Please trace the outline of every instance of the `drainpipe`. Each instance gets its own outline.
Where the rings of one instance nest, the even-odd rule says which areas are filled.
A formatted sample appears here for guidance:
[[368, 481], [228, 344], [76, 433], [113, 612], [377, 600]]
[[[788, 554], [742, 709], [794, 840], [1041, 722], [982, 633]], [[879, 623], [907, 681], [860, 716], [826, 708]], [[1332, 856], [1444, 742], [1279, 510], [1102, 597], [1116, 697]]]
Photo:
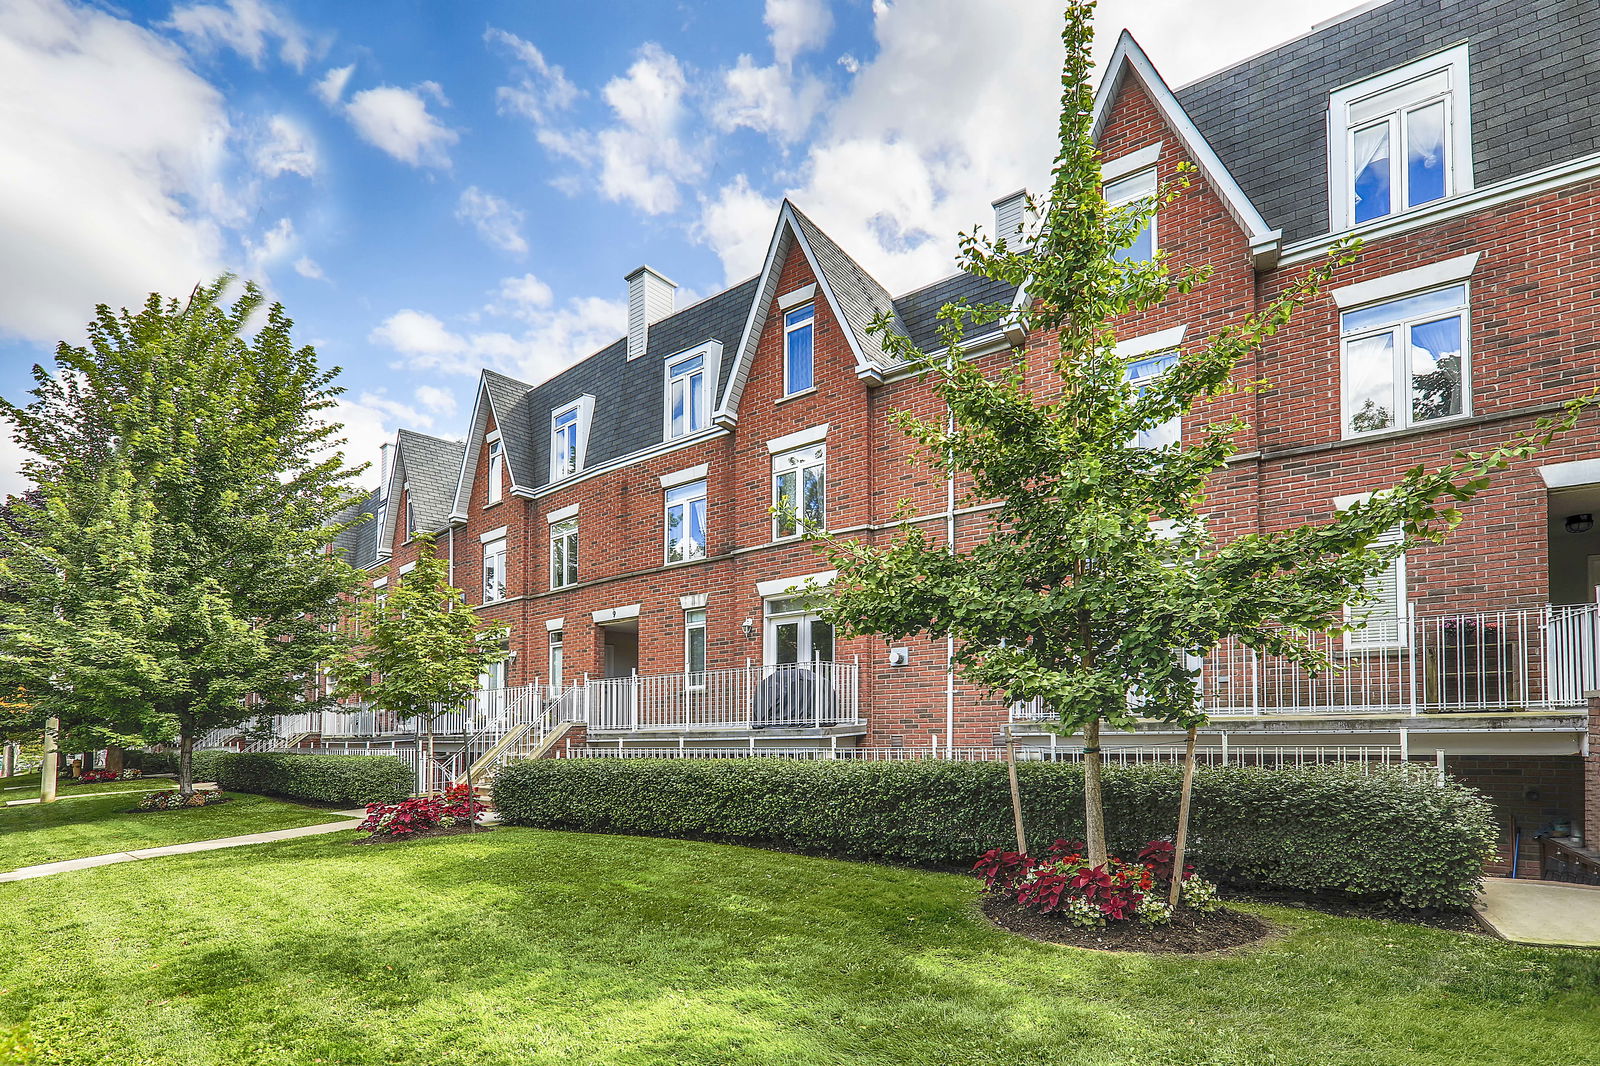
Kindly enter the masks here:
[[[946, 757], [954, 759], [955, 701], [954, 662], [954, 636], [947, 636], [946, 703]], [[947, 479], [947, 501], [946, 526], [947, 548], [951, 555], [956, 555], [956, 489], [955, 474], [952, 469]], [[953, 410], [947, 416], [947, 432], [953, 432], [954, 426]]]

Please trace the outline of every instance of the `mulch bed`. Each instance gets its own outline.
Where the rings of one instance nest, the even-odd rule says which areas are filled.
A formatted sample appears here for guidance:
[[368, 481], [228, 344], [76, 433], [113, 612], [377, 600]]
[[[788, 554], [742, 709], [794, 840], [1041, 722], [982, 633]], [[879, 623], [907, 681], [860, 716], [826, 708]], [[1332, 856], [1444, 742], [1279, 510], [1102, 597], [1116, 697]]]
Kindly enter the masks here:
[[221, 805], [232, 801], [232, 797], [224, 796], [223, 798], [198, 806], [183, 806], [172, 808], [142, 809], [136, 807], [127, 809], [122, 813], [147, 814], [178, 813], [186, 811], [193, 811]]
[[433, 828], [421, 830], [403, 837], [397, 837], [386, 835], [366, 834], [350, 843], [354, 845], [366, 845], [396, 843], [425, 838], [488, 833], [493, 831], [493, 827], [479, 826], [475, 828], [468, 826], [457, 826], [448, 828]]
[[1133, 921], [1089, 929], [1021, 906], [1003, 897], [987, 896], [981, 902], [981, 910], [993, 922], [1006, 930], [1034, 940], [1105, 951], [1132, 951], [1156, 954], [1197, 954], [1233, 948], [1259, 941], [1274, 931], [1272, 925], [1257, 917], [1224, 908], [1206, 915], [1183, 909], [1175, 913], [1170, 924], [1155, 926]]

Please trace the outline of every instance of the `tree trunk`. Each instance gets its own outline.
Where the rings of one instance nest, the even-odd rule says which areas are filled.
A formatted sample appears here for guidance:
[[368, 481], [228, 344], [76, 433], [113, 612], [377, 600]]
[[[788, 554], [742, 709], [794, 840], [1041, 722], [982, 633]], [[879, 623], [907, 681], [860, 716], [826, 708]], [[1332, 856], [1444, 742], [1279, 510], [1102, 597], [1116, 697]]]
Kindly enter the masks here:
[[1006, 758], [1017, 848], [1018, 852], [1025, 855], [1028, 851], [1020, 798], [1020, 792], [1015, 761], [1014, 741], [1011, 725], [1005, 726]]
[[117, 746], [111, 746], [106, 749], [106, 762], [105, 769], [116, 772], [120, 774], [125, 767], [124, 748]]
[[59, 759], [57, 740], [60, 727], [60, 719], [52, 716], [47, 722], [43, 735], [43, 761], [40, 772], [40, 804], [54, 803], [57, 798], [57, 779]]
[[194, 740], [187, 727], [180, 727], [180, 739], [177, 778], [179, 794], [186, 798], [194, 794], [192, 759], [194, 747]]
[[1102, 757], [1100, 749], [1100, 722], [1097, 718], [1085, 726], [1084, 766], [1085, 838], [1088, 862], [1093, 866], [1101, 866], [1108, 863], [1102, 789]]
[[1187, 842], [1190, 805], [1195, 762], [1196, 728], [1191, 726], [1187, 731], [1185, 749], [1184, 771], [1182, 781], [1169, 900], [1170, 905], [1176, 908], [1179, 903]]

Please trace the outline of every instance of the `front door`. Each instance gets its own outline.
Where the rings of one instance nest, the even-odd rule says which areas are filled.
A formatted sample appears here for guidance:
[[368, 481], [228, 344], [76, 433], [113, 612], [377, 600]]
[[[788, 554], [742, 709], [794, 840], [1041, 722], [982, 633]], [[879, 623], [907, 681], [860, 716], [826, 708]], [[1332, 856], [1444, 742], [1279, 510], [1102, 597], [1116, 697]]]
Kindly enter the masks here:
[[769, 601], [767, 605], [768, 624], [766, 659], [768, 665], [781, 666], [815, 662], [832, 662], [834, 654], [834, 628], [806, 609], [808, 605], [803, 598], [795, 597], [786, 599]]

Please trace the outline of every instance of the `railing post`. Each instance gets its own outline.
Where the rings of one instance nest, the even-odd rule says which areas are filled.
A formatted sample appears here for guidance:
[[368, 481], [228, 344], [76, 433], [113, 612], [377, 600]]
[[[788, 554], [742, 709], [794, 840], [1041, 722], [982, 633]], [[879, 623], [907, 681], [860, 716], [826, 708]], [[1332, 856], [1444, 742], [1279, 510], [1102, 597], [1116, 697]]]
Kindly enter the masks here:
[[1409, 712], [1412, 717], [1418, 716], [1420, 712], [1417, 687], [1417, 645], [1416, 612], [1415, 604], [1408, 602], [1406, 606], [1407, 614], [1406, 621], [1409, 703]]
[[1257, 649], [1249, 648], [1251, 672], [1251, 714], [1258, 717], [1261, 713], [1261, 701], [1260, 654]]

